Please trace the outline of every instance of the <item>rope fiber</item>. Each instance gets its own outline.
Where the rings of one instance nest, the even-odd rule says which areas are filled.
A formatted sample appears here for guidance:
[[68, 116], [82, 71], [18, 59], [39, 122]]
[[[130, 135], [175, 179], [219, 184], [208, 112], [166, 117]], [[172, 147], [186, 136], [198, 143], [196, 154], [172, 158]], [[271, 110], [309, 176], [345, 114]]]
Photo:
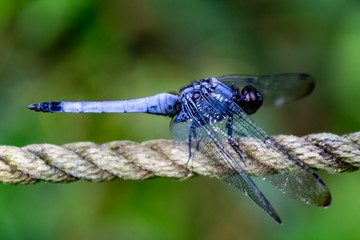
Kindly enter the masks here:
[[[128, 141], [115, 141], [99, 145], [92, 142], [83, 142], [71, 143], [60, 146], [49, 144], [34, 144], [22, 147], [8, 146], [0, 146], [0, 182], [7, 184], [30, 184], [42, 181], [57, 183], [71, 182], [80, 179], [97, 182], [108, 181], [117, 178], [136, 180], [142, 180], [158, 176], [182, 179], [197, 175], [211, 176], [225, 166], [212, 166], [207, 159], [199, 154], [191, 158], [186, 177], [184, 173], [186, 164], [188, 160], [187, 150], [173, 140], [153, 140], [140, 143]], [[298, 137], [290, 135], [278, 135], [273, 138], [312, 168], [324, 170], [331, 173], [337, 173], [357, 170], [360, 166], [360, 131], [340, 136], [329, 133], [310, 134], [303, 137]], [[270, 156], [261, 156], [268, 166], [279, 171], [286, 171], [286, 167], [279, 166], [283, 161], [266, 160]], [[251, 148], [251, 144], [242, 145], [245, 151]]]

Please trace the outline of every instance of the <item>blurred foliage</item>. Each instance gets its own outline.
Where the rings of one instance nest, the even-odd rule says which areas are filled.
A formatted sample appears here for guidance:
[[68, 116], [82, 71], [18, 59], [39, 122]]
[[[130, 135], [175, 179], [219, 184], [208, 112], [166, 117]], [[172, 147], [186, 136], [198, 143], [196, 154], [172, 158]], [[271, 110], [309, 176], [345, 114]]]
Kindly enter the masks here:
[[[69, 0], [53, 1], [43, 0], [21, 1], [0, 0], [0, 144], [21, 146], [33, 143], [48, 143], [61, 144], [78, 141], [93, 141], [98, 143], [124, 139], [138, 141], [171, 137], [168, 127], [170, 119], [142, 114], [38, 114], [25, 109], [28, 104], [51, 100], [116, 100], [143, 97], [162, 92], [176, 91], [190, 82], [207, 77], [236, 73], [251, 74], [262, 74], [286, 72], [308, 72], [317, 79], [316, 89], [310, 97], [280, 109], [261, 109], [254, 119], [270, 134], [303, 134], [319, 132], [342, 134], [359, 130], [360, 50], [360, 1], [299, 1], [171, 1], [157, 0], [151, 1]], [[281, 227], [241, 193], [216, 180], [200, 177], [182, 182], [169, 179], [157, 179], [139, 182], [117, 180], [110, 183], [95, 184], [82, 181], [64, 185], [41, 183], [31, 186], [0, 186], [0, 239], [245, 239], [358, 239], [360, 235], [357, 229], [360, 216], [359, 198], [360, 176], [356, 173], [332, 175], [321, 173], [333, 193], [333, 205], [326, 210], [298, 203], [264, 185], [264, 190], [285, 223]]]

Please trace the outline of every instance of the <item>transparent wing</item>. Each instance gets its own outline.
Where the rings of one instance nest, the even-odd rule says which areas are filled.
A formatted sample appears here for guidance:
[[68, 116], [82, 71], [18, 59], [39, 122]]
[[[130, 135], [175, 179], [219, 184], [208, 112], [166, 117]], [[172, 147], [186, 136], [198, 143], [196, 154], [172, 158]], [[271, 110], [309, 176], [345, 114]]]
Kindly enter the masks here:
[[[266, 134], [242, 109], [231, 100], [219, 94], [215, 94], [203, 96], [205, 100], [200, 104], [207, 108], [211, 107], [224, 114], [224, 118], [221, 122], [211, 123], [207, 126], [215, 132], [220, 133], [227, 139], [231, 149], [231, 156], [229, 159], [236, 162], [230, 164], [237, 164], [255, 175], [260, 177], [269, 182], [284, 193], [296, 199], [309, 204], [325, 207], [331, 204], [331, 195], [324, 181], [310, 167], [295, 156]], [[247, 145], [246, 151], [242, 148]]]
[[[208, 119], [204, 118], [203, 112], [196, 107], [195, 103], [187, 105], [182, 106], [188, 109], [185, 111], [189, 114], [192, 120], [183, 121], [181, 116], [179, 116], [171, 122], [171, 129], [174, 139], [188, 146], [190, 141], [191, 150], [196, 150], [205, 155], [212, 165], [217, 167], [218, 171], [214, 174], [234, 187], [235, 187], [241, 190], [278, 222], [282, 223], [277, 213], [263, 194], [243, 169], [239, 163], [239, 156], [235, 156], [230, 152], [231, 148], [226, 144], [226, 136], [215, 131], [218, 127]], [[191, 155], [194, 156], [196, 152]]]
[[241, 90], [244, 86], [248, 85], [252, 85], [259, 91], [263, 94], [264, 98], [264, 104], [269, 105], [279, 106], [296, 100], [308, 95], [313, 91], [315, 84], [314, 80], [310, 75], [302, 73], [292, 73], [288, 74], [281, 74], [265, 75], [257, 76], [235, 75], [228, 75], [215, 78], [230, 87], [233, 83], [238, 86]]

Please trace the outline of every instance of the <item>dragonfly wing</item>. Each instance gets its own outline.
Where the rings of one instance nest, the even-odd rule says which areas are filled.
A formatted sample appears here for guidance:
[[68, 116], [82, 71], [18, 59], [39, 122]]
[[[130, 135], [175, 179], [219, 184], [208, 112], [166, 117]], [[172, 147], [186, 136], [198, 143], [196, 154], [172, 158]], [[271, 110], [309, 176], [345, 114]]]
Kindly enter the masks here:
[[171, 129], [174, 139], [179, 141], [189, 146], [189, 141], [191, 141], [190, 147], [193, 152], [192, 157], [198, 151], [205, 155], [211, 164], [216, 167], [217, 171], [215, 175], [229, 184], [241, 190], [278, 222], [282, 223], [278, 215], [272, 206], [260, 190], [246, 173], [238, 162], [238, 156], [234, 156], [229, 150], [231, 150], [228, 145], [223, 144], [223, 140], [222, 136], [216, 133], [212, 123], [209, 122], [205, 123], [201, 112], [196, 107], [194, 108], [187, 106], [191, 115], [191, 120], [183, 121], [179, 116], [172, 121]]
[[263, 94], [264, 98], [264, 104], [267, 105], [280, 106], [285, 104], [296, 100], [308, 95], [313, 91], [315, 84], [314, 80], [310, 75], [302, 73], [292, 73], [288, 74], [276, 74], [268, 75], [250, 76], [244, 75], [228, 75], [215, 78], [220, 81], [226, 85], [230, 87], [234, 84], [241, 89], [242, 88], [247, 85], [252, 85], [259, 91]]
[[[226, 118], [222, 121], [227, 121], [227, 124], [216, 124], [217, 127], [216, 132], [221, 132], [228, 139], [233, 151], [238, 157], [232, 156], [230, 160], [236, 160], [242, 168], [247, 170], [269, 182], [284, 193], [296, 199], [309, 204], [326, 207], [331, 204], [331, 195], [326, 185], [316, 172], [269, 136], [234, 102], [220, 94], [215, 94], [204, 96], [208, 105], [221, 109]], [[247, 145], [246, 151], [242, 146]], [[231, 132], [229, 135], [229, 128]]]

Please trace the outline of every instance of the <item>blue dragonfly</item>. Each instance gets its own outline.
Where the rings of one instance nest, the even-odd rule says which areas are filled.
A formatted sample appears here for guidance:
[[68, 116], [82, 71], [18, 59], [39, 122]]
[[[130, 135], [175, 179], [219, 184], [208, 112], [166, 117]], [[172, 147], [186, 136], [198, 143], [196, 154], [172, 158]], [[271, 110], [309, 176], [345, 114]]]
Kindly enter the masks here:
[[[153, 96], [137, 99], [117, 101], [84, 101], [80, 102], [62, 101], [55, 101], [32, 104], [27, 107], [32, 110], [46, 112], [97, 113], [132, 113], [136, 112], [163, 115], [172, 117], [170, 128], [174, 139], [185, 145], [189, 154], [188, 162], [197, 151], [206, 156], [210, 164], [214, 166], [224, 166], [215, 175], [234, 187], [241, 190], [278, 222], [281, 223], [281, 219], [265, 196], [247, 173], [257, 176], [270, 183], [284, 193], [305, 203], [327, 208], [331, 203], [331, 195], [325, 183], [316, 172], [268, 135], [249, 117], [261, 107], [264, 99], [264, 104], [280, 106], [301, 98], [311, 93], [314, 87], [314, 80], [310, 75], [302, 73], [291, 73], [256, 76], [230, 75], [202, 79], [181, 89], [180, 94], [162, 93]], [[281, 161], [288, 171], [282, 171], [270, 166], [265, 161]], [[250, 149], [244, 150], [244, 144], [250, 145]]]

